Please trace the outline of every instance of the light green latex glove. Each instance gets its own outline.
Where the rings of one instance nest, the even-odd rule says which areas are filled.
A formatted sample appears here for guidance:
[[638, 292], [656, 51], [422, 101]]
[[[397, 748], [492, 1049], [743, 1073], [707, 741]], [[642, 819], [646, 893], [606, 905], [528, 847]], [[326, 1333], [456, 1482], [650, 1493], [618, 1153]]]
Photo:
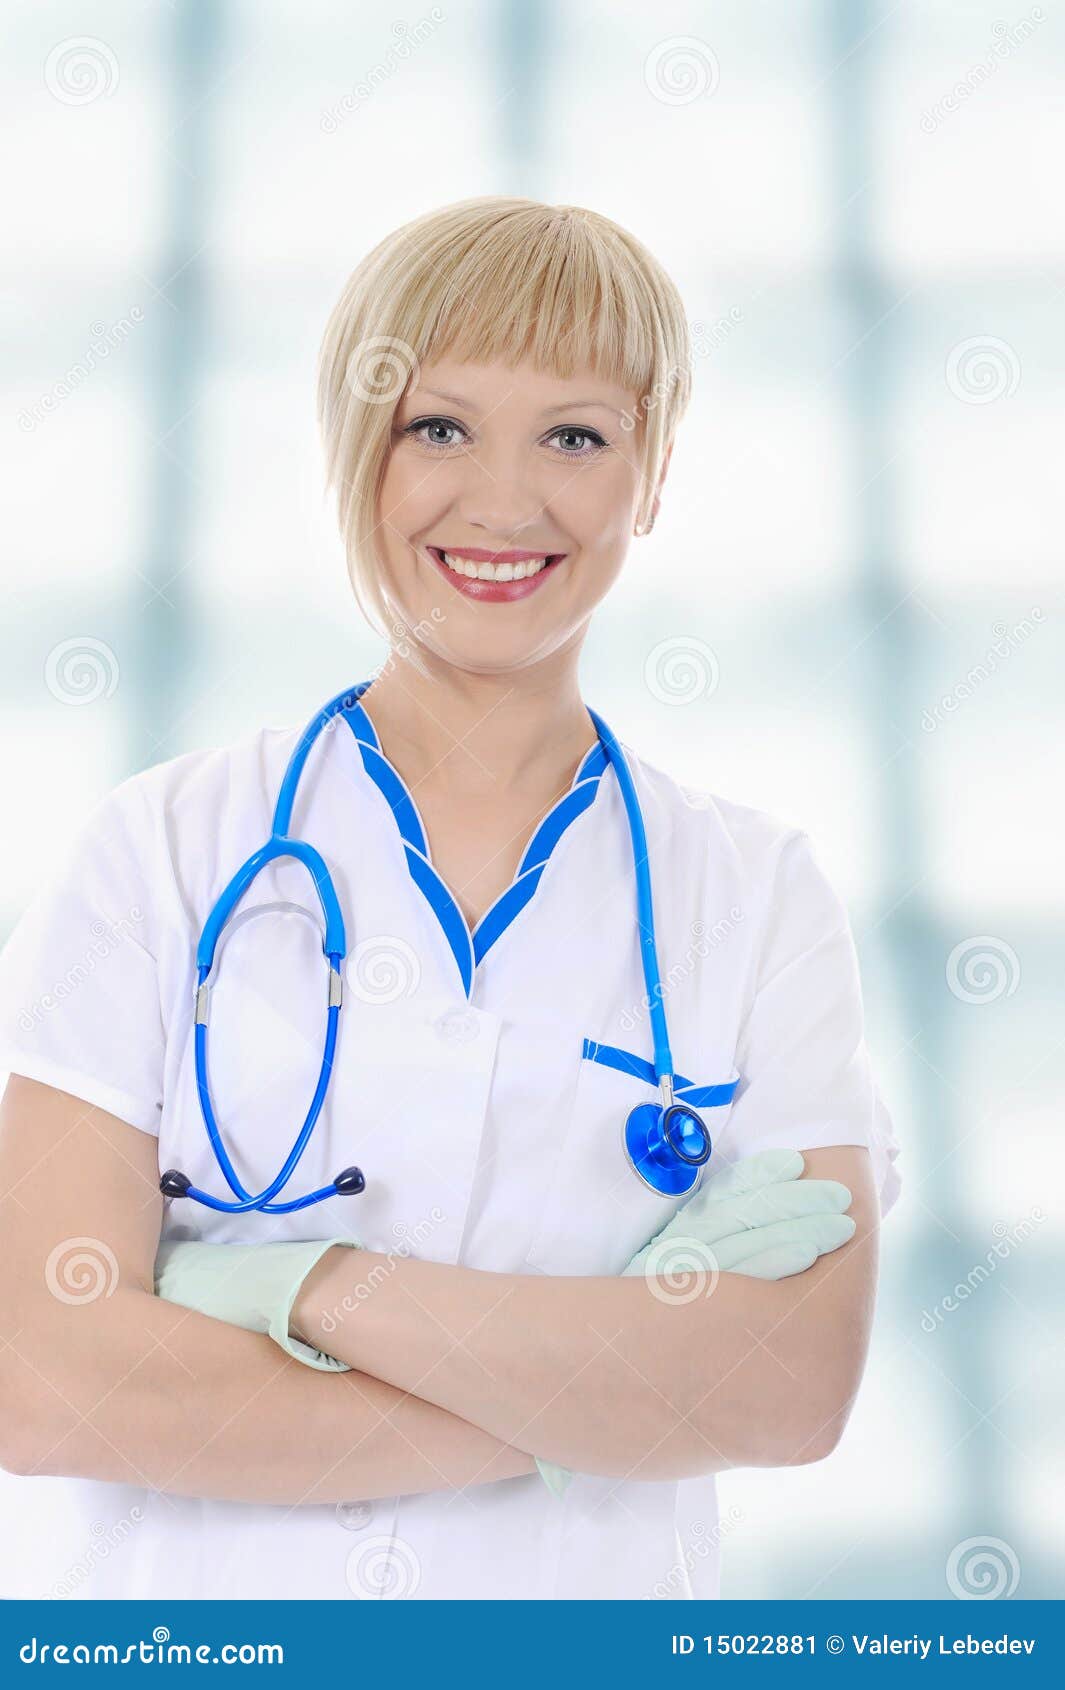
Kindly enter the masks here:
[[[801, 1152], [789, 1150], [769, 1150], [745, 1159], [706, 1179], [659, 1233], [630, 1262], [621, 1276], [730, 1272], [774, 1281], [807, 1270], [819, 1257], [840, 1247], [854, 1235], [856, 1222], [845, 1212], [853, 1197], [848, 1187], [834, 1180], [800, 1180], [805, 1165]], [[573, 1475], [568, 1470], [537, 1458], [537, 1468], [552, 1494], [562, 1497]]]
[[325, 1252], [335, 1244], [359, 1248], [352, 1239], [335, 1238], [323, 1240], [263, 1243], [248, 1246], [164, 1240], [159, 1246], [155, 1263], [155, 1287], [157, 1296], [235, 1326], [268, 1334], [283, 1349], [304, 1364], [324, 1370], [349, 1371], [347, 1364], [289, 1335], [290, 1311], [303, 1281]]

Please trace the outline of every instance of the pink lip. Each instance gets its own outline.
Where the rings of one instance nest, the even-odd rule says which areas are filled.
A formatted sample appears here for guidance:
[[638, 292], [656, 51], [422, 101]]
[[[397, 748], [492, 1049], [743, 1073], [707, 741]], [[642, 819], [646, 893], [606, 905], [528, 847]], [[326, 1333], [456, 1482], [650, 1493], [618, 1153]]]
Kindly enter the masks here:
[[[553, 574], [556, 565], [566, 554], [554, 554], [554, 560], [532, 577], [509, 582], [488, 581], [460, 575], [449, 568], [437, 554], [438, 548], [426, 547], [428, 554], [435, 567], [453, 589], [472, 601], [484, 603], [507, 603], [522, 599], [537, 591]], [[449, 548], [449, 555], [475, 562], [516, 562], [552, 555], [541, 552], [509, 551], [495, 553], [477, 548]]]

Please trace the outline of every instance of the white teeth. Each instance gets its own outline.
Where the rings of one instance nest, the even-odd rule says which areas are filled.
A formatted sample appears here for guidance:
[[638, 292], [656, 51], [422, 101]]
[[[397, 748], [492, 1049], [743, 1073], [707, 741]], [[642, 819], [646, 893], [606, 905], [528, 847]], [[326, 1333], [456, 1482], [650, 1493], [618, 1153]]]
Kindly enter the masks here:
[[505, 562], [494, 564], [487, 562], [477, 563], [444, 552], [440, 554], [448, 568], [468, 578], [500, 582], [521, 580], [538, 574], [546, 565], [547, 557], [520, 561], [516, 563]]

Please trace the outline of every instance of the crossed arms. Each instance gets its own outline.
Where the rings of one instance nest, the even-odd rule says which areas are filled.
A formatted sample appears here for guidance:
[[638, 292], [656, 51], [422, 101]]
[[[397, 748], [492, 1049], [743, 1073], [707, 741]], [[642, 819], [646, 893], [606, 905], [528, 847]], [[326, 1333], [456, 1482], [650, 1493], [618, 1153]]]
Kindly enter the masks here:
[[[583, 1471], [640, 1479], [673, 1478], [743, 1466], [793, 1465], [821, 1459], [836, 1446], [858, 1389], [868, 1348], [877, 1274], [878, 1208], [867, 1151], [856, 1146], [804, 1151], [807, 1175], [842, 1180], [853, 1192], [854, 1238], [805, 1272], [775, 1283], [722, 1273], [712, 1296], [674, 1304], [651, 1297], [640, 1279], [538, 1277], [495, 1273], [410, 1260], [393, 1265], [353, 1317], [320, 1343], [353, 1368], [347, 1373], [317, 1373], [288, 1357], [269, 1339], [157, 1299], [152, 1274], [162, 1214], [155, 1138], [66, 1093], [14, 1074], [0, 1107], [0, 1465], [12, 1472], [92, 1477], [188, 1495], [296, 1505], [464, 1487], [533, 1472], [535, 1456]], [[382, 1259], [367, 1252], [337, 1251], [309, 1277], [296, 1310], [301, 1333], [316, 1342], [315, 1322]], [[60, 1282], [64, 1246], [76, 1240], [102, 1286], [92, 1297]]]

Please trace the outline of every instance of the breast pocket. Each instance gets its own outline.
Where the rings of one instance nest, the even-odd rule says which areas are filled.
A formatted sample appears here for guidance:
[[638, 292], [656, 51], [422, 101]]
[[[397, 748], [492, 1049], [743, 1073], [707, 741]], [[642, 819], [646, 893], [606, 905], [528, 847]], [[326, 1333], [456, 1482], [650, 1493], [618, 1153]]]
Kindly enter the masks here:
[[[614, 1068], [585, 1054], [581, 1061], [568, 1128], [526, 1261], [532, 1267], [550, 1275], [619, 1275], [634, 1255], [671, 1219], [684, 1200], [658, 1195], [637, 1174], [626, 1156], [623, 1134], [628, 1114], [639, 1104], [657, 1101], [658, 1090], [652, 1079]], [[728, 1100], [713, 1108], [699, 1107], [713, 1140], [720, 1131], [728, 1112]], [[633, 1066], [647, 1066], [634, 1058]]]

